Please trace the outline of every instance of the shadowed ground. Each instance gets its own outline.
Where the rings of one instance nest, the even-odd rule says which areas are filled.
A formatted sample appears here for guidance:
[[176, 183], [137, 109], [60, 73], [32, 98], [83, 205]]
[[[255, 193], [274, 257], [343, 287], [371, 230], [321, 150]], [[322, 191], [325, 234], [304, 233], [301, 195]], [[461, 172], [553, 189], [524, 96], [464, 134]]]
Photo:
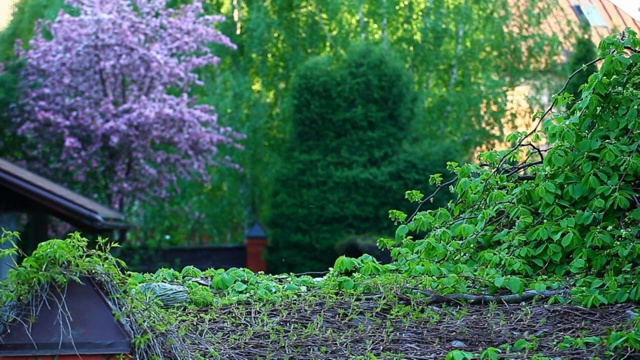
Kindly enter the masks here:
[[186, 327], [194, 330], [181, 339], [186, 344], [188, 353], [201, 355], [207, 358], [238, 359], [344, 359], [351, 358], [374, 359], [444, 359], [449, 352], [456, 349], [479, 354], [491, 346], [499, 349], [498, 358], [523, 359], [536, 355], [557, 359], [621, 358], [638, 359], [640, 355], [622, 349], [613, 355], [606, 346], [593, 344], [593, 337], [602, 337], [613, 331], [630, 330], [633, 326], [635, 304], [621, 304], [594, 309], [565, 305], [548, 305], [543, 302], [538, 303], [466, 305], [456, 304], [441, 304], [427, 305], [400, 295], [395, 298], [382, 298], [375, 296], [346, 299], [308, 301], [301, 298], [272, 305], [240, 304], [219, 308], [214, 311], [205, 308], [184, 318]]

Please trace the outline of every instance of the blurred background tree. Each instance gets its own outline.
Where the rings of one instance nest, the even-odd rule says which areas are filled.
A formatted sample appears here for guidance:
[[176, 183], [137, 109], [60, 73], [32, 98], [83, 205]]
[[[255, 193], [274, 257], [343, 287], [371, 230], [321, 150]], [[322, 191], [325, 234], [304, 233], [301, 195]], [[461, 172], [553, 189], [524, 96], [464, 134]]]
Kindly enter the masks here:
[[[209, 168], [218, 165], [231, 165], [229, 158], [217, 156], [217, 148], [226, 146], [232, 147], [241, 136], [228, 127], [219, 126], [213, 106], [198, 103], [188, 96], [189, 90], [202, 84], [193, 71], [204, 66], [214, 66], [220, 61], [207, 45], [215, 43], [230, 48], [236, 46], [213, 26], [224, 19], [219, 16], [204, 16], [202, 7], [197, 4], [182, 6], [178, 9], [166, 9], [163, 0], [116, 0], [106, 3], [99, 0], [67, 0], [67, 4], [75, 8], [74, 14], [60, 13], [56, 20], [37, 28], [26, 49], [18, 52], [18, 58], [22, 63], [19, 105], [22, 111], [13, 120], [18, 135], [24, 137], [20, 148], [31, 168], [55, 181], [64, 183], [73, 189], [125, 213], [134, 213], [138, 204], [161, 201], [176, 188], [178, 179], [208, 180]], [[45, 27], [50, 38], [44, 36]]]
[[0, 31], [0, 61], [2, 65], [0, 71], [0, 157], [6, 157], [19, 160], [23, 157], [19, 148], [23, 140], [15, 133], [15, 129], [12, 125], [12, 119], [20, 113], [16, 106], [19, 100], [17, 87], [20, 82], [19, 73], [22, 67], [21, 63], [17, 60], [14, 51], [18, 39], [20, 44], [26, 44], [32, 38], [36, 22], [43, 19], [49, 21], [55, 19], [65, 0], [19, 0], [14, 5], [15, 9], [13, 18], [6, 28]]
[[[139, 211], [128, 215], [137, 226], [130, 239], [136, 243], [172, 244], [242, 242], [246, 226], [257, 220], [264, 223], [270, 218], [272, 189], [281, 158], [286, 159], [285, 146], [292, 120], [285, 112], [285, 97], [289, 93], [292, 74], [309, 58], [325, 54], [332, 56], [343, 54], [350, 44], [359, 41], [383, 44], [394, 51], [403, 65], [412, 75], [412, 87], [415, 91], [416, 106], [409, 136], [418, 139], [407, 151], [439, 153], [446, 158], [455, 151], [439, 150], [438, 144], [463, 151], [468, 157], [478, 145], [493, 142], [500, 137], [509, 89], [527, 79], [540, 77], [540, 73], [553, 67], [552, 60], [560, 49], [556, 35], [542, 31], [540, 25], [551, 8], [547, 2], [525, 2], [516, 9], [510, 8], [508, 0], [473, 2], [454, 0], [364, 0], [323, 2], [312, 0], [288, 0], [268, 3], [260, 0], [206, 0], [203, 5], [206, 13], [223, 14], [228, 20], [217, 28], [238, 46], [236, 51], [212, 44], [212, 50], [223, 59], [218, 67], [198, 70], [205, 86], [189, 92], [202, 104], [214, 105], [219, 116], [218, 122], [248, 136], [243, 142], [245, 150], [233, 158], [245, 170], [241, 173], [226, 168], [211, 168], [209, 184], [180, 180], [181, 192], [166, 201], [153, 205], [140, 204]], [[27, 39], [31, 37], [33, 26], [17, 26], [31, 23], [38, 18], [52, 19], [62, 5], [61, 1], [21, 0], [10, 27], [21, 30], [0, 33], [0, 51], [10, 51], [16, 38]], [[192, 0], [171, 0], [169, 6], [176, 7]], [[232, 154], [227, 150], [221, 149], [220, 156]], [[385, 218], [388, 209], [379, 209]], [[399, 197], [408, 189], [399, 189]], [[421, 174], [426, 181], [430, 174]], [[12, 152], [5, 147], [0, 152]]]
[[64, 5], [65, 0], [18, 0], [14, 6], [13, 16], [7, 27], [0, 32], [0, 61], [5, 61], [9, 59], [15, 59], [14, 48], [16, 40], [20, 40], [23, 44], [27, 44], [34, 34], [34, 25], [39, 21], [51, 21], [56, 18], [60, 10], [64, 8], [70, 11], [70, 8]]
[[282, 166], [276, 178], [270, 216], [267, 226], [270, 230], [268, 264], [270, 270], [276, 272], [295, 272], [320, 271], [332, 265], [338, 255], [335, 248], [337, 242], [350, 235], [376, 234], [390, 236], [394, 226], [388, 219], [388, 210], [401, 208], [405, 204], [404, 193], [406, 189], [420, 189], [427, 192], [425, 175], [445, 171], [446, 160], [454, 160], [456, 153], [446, 152], [442, 144], [433, 144], [443, 152], [431, 157], [426, 154], [408, 150], [419, 144], [409, 133], [414, 120], [416, 94], [411, 75], [387, 45], [358, 44], [349, 49], [344, 57], [338, 55], [313, 58], [303, 64], [290, 84], [291, 107], [288, 111], [292, 120], [290, 137]]
[[[597, 58], [597, 49], [590, 36], [590, 31], [586, 28], [582, 27], [580, 33], [576, 36], [573, 51], [572, 51], [566, 64], [566, 76], [570, 75], [577, 70], [581, 69], [583, 65]], [[575, 75], [568, 84], [565, 91], [572, 95], [574, 99], [574, 103], [581, 98], [580, 86], [587, 83], [590, 76], [599, 70], [595, 64], [587, 67]]]

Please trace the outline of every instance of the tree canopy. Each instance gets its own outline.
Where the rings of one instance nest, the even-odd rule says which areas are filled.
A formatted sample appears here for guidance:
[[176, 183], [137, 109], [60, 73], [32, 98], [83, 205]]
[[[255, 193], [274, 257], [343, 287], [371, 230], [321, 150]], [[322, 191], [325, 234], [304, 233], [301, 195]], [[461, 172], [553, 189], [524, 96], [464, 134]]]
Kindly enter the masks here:
[[[34, 254], [9, 270], [8, 281], [0, 282], [0, 305], [3, 309], [0, 326], [12, 321], [28, 328], [47, 298], [51, 283], [59, 289], [83, 275], [93, 275], [107, 292], [119, 318], [125, 319], [134, 336], [132, 354], [139, 359], [200, 357], [218, 358], [259, 355], [270, 359], [309, 353], [318, 358], [354, 357], [377, 358], [424, 358], [425, 354], [452, 359], [631, 357], [640, 352], [640, 320], [637, 303], [640, 298], [640, 249], [639, 236], [640, 116], [640, 41], [630, 29], [601, 43], [597, 60], [602, 66], [587, 82], [578, 101], [571, 108], [565, 105], [574, 99], [562, 89], [553, 99], [553, 105], [536, 117], [537, 127], [530, 132], [515, 133], [507, 138], [516, 145], [509, 149], [482, 153], [479, 164], [450, 162], [448, 173], [430, 178], [442, 193], [448, 189], [456, 196], [444, 208], [422, 209], [437, 193], [426, 196], [411, 190], [405, 196], [419, 206], [414, 212], [393, 211], [391, 215], [398, 223], [395, 239], [382, 239], [379, 244], [390, 249], [395, 261], [384, 265], [367, 255], [358, 258], [340, 257], [323, 276], [266, 275], [243, 269], [163, 269], [151, 275], [122, 271], [123, 264], [109, 253], [109, 241], [97, 240], [98, 250], [89, 249], [89, 241], [78, 234], [41, 244]], [[336, 79], [317, 76], [335, 65], [333, 76], [344, 75], [347, 62], [324, 57], [305, 63], [293, 84], [307, 90], [292, 94], [311, 103], [313, 90], [334, 90], [327, 85]], [[0, 257], [20, 253], [13, 240], [18, 234], [2, 233], [0, 243], [11, 242], [14, 246], [0, 250]], [[326, 109], [317, 107], [307, 113], [308, 125], [314, 125]], [[548, 137], [548, 147], [536, 146], [543, 134]], [[470, 330], [483, 329], [471, 342]], [[71, 313], [60, 311], [60, 319], [69, 320]], [[339, 142], [339, 130], [329, 128]], [[356, 58], [354, 63], [376, 61]], [[19, 311], [23, 305], [34, 313]], [[469, 307], [467, 303], [492, 305]]]
[[[220, 158], [228, 155], [245, 170], [241, 173], [226, 167], [209, 168], [210, 184], [197, 181], [180, 181], [181, 192], [153, 206], [144, 206], [134, 219], [145, 225], [141, 233], [133, 234], [137, 240], [163, 243], [165, 236], [171, 234], [171, 242], [190, 237], [189, 233], [207, 232], [216, 242], [241, 241], [246, 224], [256, 220], [265, 222], [270, 212], [271, 190], [290, 124], [290, 118], [285, 115], [285, 104], [292, 74], [311, 56], [343, 54], [352, 42], [363, 40], [386, 45], [395, 51], [403, 64], [413, 75], [413, 87], [417, 93], [416, 118], [410, 136], [425, 140], [415, 148], [431, 151], [435, 141], [456, 142], [468, 152], [479, 144], [499, 139], [506, 108], [508, 89], [526, 79], [539, 78], [539, 70], [548, 70], [559, 46], [557, 35], [544, 33], [539, 26], [550, 9], [548, 2], [528, 2], [516, 9], [509, 6], [510, 1], [470, 2], [451, 0], [408, 0], [322, 2], [309, 0], [272, 2], [256, 1], [207, 0], [202, 5], [207, 14], [223, 14], [228, 20], [215, 26], [238, 46], [236, 51], [214, 43], [212, 50], [222, 58], [219, 66], [200, 69], [197, 73], [206, 86], [189, 89], [189, 94], [198, 98], [199, 103], [215, 106], [219, 124], [247, 135], [242, 153], [222, 147], [218, 149]], [[31, 37], [34, 18], [54, 19], [62, 5], [62, 1], [21, 0], [11, 25], [0, 37], [4, 51], [10, 52], [15, 38], [27, 40]], [[192, 0], [171, 0], [166, 5], [175, 9]]]
[[[394, 219], [403, 223], [397, 229], [396, 238], [384, 241], [398, 262], [399, 268], [410, 273], [426, 275], [433, 288], [446, 287], [465, 291], [471, 287], [481, 287], [492, 293], [505, 288], [518, 293], [529, 287], [540, 291], [569, 284], [573, 287], [571, 294], [589, 306], [640, 300], [639, 266], [640, 252], [637, 222], [640, 218], [639, 185], [640, 157], [637, 150], [640, 143], [638, 86], [640, 79], [640, 42], [633, 31], [628, 30], [616, 37], [609, 37], [601, 44], [598, 61], [602, 61], [601, 70], [590, 77], [577, 103], [564, 112], [555, 113], [552, 106], [538, 120], [538, 128], [529, 133], [516, 133], [507, 137], [517, 145], [509, 150], [487, 152], [480, 156], [480, 164], [448, 164], [454, 178], [446, 182], [434, 177], [434, 182], [454, 189], [456, 200], [444, 208], [416, 212], [409, 216], [400, 212], [393, 212]], [[561, 109], [571, 97], [564, 91], [554, 97], [554, 105]], [[543, 134], [548, 137], [548, 147], [534, 146]], [[411, 200], [423, 202], [430, 198], [414, 194]]]
[[[469, 151], [479, 144], [501, 138], [500, 131], [505, 114], [509, 88], [526, 79], [539, 79], [540, 70], [546, 70], [553, 64], [547, 60], [553, 58], [559, 48], [557, 34], [546, 34], [539, 26], [550, 9], [547, 2], [526, 3], [518, 9], [510, 8], [506, 0], [488, 2], [389, 0], [382, 2], [369, 0], [340, 2], [296, 1], [282, 2], [210, 0], [205, 8], [226, 15], [228, 20], [219, 27], [238, 47], [238, 51], [224, 52], [219, 72], [203, 74], [206, 84], [214, 84], [201, 90], [201, 99], [216, 105], [222, 121], [247, 135], [244, 152], [234, 157], [245, 171], [239, 174], [220, 168], [214, 169], [212, 187], [194, 186], [189, 191], [194, 197], [184, 195], [165, 210], [189, 207], [193, 213], [206, 213], [210, 220], [206, 225], [225, 229], [226, 224], [259, 221], [266, 222], [271, 210], [271, 191], [291, 120], [285, 112], [286, 95], [290, 89], [292, 74], [310, 57], [325, 54], [332, 55], [343, 54], [351, 43], [364, 40], [389, 46], [413, 75], [413, 86], [417, 93], [416, 118], [410, 136], [425, 140], [419, 148], [430, 151], [436, 141], [456, 142]], [[237, 241], [243, 238], [242, 227], [232, 235]], [[179, 220], [170, 226], [177, 232], [183, 222]], [[206, 204], [223, 204], [220, 212]], [[154, 226], [158, 228], [172, 223], [170, 219]], [[228, 218], [231, 213], [238, 214], [234, 221]], [[160, 215], [164, 210], [147, 209]], [[198, 209], [189, 204], [205, 204]], [[155, 215], [149, 220], [161, 218]]]
[[228, 158], [214, 159], [219, 145], [233, 145], [241, 136], [229, 128], [218, 125], [216, 112], [212, 106], [197, 103], [189, 94], [190, 88], [204, 84], [193, 71], [199, 68], [216, 65], [220, 60], [207, 45], [214, 42], [235, 49], [234, 44], [214, 27], [223, 17], [204, 15], [199, 1], [176, 9], [166, 8], [164, 1], [128, 0], [105, 2], [94, 0], [70, 0], [66, 2], [76, 10], [77, 14], [60, 13], [54, 22], [43, 24], [51, 35], [50, 41], [39, 29], [19, 58], [24, 60], [24, 67], [20, 73], [22, 84], [19, 102], [22, 111], [17, 120], [17, 132], [26, 139], [24, 149], [33, 168], [53, 179], [71, 184], [87, 195], [101, 198], [119, 210], [130, 209], [137, 201], [163, 197], [179, 178], [188, 179], [195, 175], [207, 180], [209, 166], [232, 163]]
[[270, 241], [268, 258], [270, 271], [276, 272], [289, 271], [299, 272], [322, 269], [331, 265], [339, 254], [336, 245], [350, 235], [383, 235], [392, 232], [392, 225], [387, 216], [386, 209], [401, 206], [405, 188], [426, 188], [425, 174], [443, 171], [448, 156], [456, 156], [456, 152], [442, 144], [433, 145], [444, 153], [429, 157], [410, 150], [414, 143], [408, 135], [414, 122], [415, 96], [410, 75], [388, 46], [358, 43], [348, 50], [345, 56], [312, 58], [303, 64], [292, 81], [290, 107], [292, 122], [289, 144], [274, 184], [271, 216], [268, 222]]

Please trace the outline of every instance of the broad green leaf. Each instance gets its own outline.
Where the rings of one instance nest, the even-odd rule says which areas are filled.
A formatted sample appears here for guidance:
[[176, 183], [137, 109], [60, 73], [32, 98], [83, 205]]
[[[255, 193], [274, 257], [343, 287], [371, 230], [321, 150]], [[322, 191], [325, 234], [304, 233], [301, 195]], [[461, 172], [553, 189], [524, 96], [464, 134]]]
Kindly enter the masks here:
[[573, 233], [572, 232], [568, 232], [562, 239], [561, 243], [563, 247], [568, 247], [572, 242], [573, 237]]
[[401, 225], [397, 228], [395, 236], [396, 241], [401, 241], [408, 232], [409, 230], [408, 226], [403, 224], [404, 225]]
[[517, 277], [510, 277], [506, 284], [506, 287], [515, 294], [519, 294], [523, 292], [524, 290], [524, 286], [521, 279]]

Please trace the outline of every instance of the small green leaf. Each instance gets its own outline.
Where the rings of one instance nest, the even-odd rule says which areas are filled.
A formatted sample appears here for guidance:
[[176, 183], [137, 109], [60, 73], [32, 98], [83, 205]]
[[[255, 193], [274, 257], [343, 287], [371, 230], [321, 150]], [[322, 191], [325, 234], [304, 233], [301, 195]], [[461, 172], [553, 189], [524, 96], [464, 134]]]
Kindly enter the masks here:
[[511, 277], [507, 282], [506, 287], [515, 294], [519, 294], [523, 292], [524, 291], [524, 287], [521, 279], [517, 277]]
[[552, 192], [556, 192], [556, 188], [557, 189], [555, 185], [547, 182], [542, 185], [549, 191]]
[[577, 258], [579, 259], [575, 259], [571, 264], [571, 271], [575, 273], [577, 273], [583, 270], [586, 264], [586, 263], [583, 259]]
[[543, 260], [538, 258], [534, 258], [530, 260], [532, 261], [532, 262], [537, 265], [537, 266], [542, 267], [544, 264]]
[[555, 244], [549, 244], [549, 247], [551, 251], [555, 253], [558, 252], [562, 252], [562, 248], [559, 245]]
[[355, 286], [353, 279], [346, 277], [342, 277], [338, 279], [338, 280], [341, 287], [346, 290], [352, 290]]
[[568, 232], [563, 238], [561, 242], [561, 243], [563, 247], [568, 247], [571, 243], [573, 238], [573, 234], [572, 232]]
[[601, 208], [605, 206], [605, 201], [602, 199], [599, 198], [594, 200], [594, 206], [597, 208]]
[[552, 161], [555, 166], [560, 167], [564, 165], [564, 158], [557, 154], [553, 154], [551, 158]]
[[401, 225], [397, 228], [395, 236], [396, 241], [400, 241], [404, 239], [404, 236], [408, 233], [409, 229], [408, 226], [403, 224], [404, 225]]
[[247, 285], [241, 282], [236, 282], [233, 287], [234, 290], [238, 292], [241, 292], [247, 289]]
[[539, 293], [542, 293], [547, 290], [547, 288], [546, 284], [542, 283], [536, 283], [533, 287], [533, 289]]
[[442, 174], [437, 173], [432, 175], [431, 175], [429, 179], [429, 184], [432, 185], [440, 185], [442, 182]]
[[640, 220], [640, 208], [638, 208], [634, 210], [628, 215], [631, 217], [635, 220]]
[[513, 347], [514, 349], [519, 351], [524, 349], [528, 347], [531, 344], [525, 339], [519, 339], [514, 343]]
[[618, 346], [622, 344], [628, 339], [628, 335], [622, 332], [615, 332], [610, 335], [608, 340], [607, 343], [609, 347], [611, 350], [615, 350]]
[[410, 190], [412, 191], [407, 191], [405, 194], [405, 198], [412, 202], [417, 202], [421, 201], [424, 196], [420, 191], [416, 190]]
[[334, 270], [338, 272], [339, 273], [347, 273], [353, 271], [356, 265], [355, 259], [348, 257], [347, 257], [343, 255], [337, 258], [334, 264]]

